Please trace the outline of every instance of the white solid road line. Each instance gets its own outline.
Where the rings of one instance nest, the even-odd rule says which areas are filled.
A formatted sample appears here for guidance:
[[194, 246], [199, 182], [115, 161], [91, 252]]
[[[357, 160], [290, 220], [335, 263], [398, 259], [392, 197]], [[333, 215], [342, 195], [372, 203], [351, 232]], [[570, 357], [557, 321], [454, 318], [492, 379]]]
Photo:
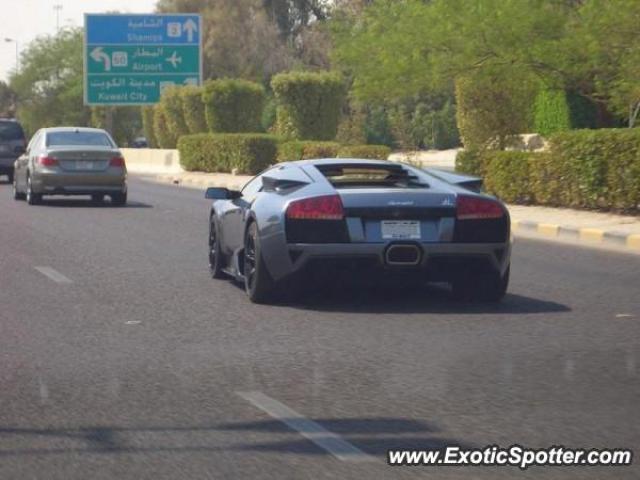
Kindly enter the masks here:
[[272, 417], [282, 422], [306, 438], [342, 461], [353, 462], [371, 462], [377, 460], [372, 456], [368, 455], [339, 436], [327, 430], [317, 423], [305, 417], [294, 410], [257, 390], [252, 392], [235, 392], [241, 397], [268, 414]]
[[65, 276], [52, 268], [48, 267], [36, 266], [35, 269], [50, 279], [57, 283], [62, 284], [69, 284], [74, 283], [70, 279]]

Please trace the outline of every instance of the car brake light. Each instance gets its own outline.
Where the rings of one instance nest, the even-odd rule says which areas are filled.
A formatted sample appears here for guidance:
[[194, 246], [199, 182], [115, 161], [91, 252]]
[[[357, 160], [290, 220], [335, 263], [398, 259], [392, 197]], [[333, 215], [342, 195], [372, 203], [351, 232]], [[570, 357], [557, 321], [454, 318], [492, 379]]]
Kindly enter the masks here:
[[125, 167], [125, 159], [122, 157], [113, 157], [110, 162], [110, 166], [115, 167]]
[[310, 198], [291, 202], [287, 210], [286, 215], [288, 219], [332, 220], [342, 220], [344, 217], [344, 212], [342, 202], [339, 195], [330, 195]]
[[53, 167], [58, 165], [58, 161], [57, 159], [50, 157], [42, 156], [38, 158], [38, 163], [43, 166], [48, 167]]
[[457, 200], [456, 209], [456, 216], [458, 220], [487, 219], [491, 219], [502, 218], [504, 215], [503, 207], [495, 201], [478, 197], [466, 196], [459, 196]]

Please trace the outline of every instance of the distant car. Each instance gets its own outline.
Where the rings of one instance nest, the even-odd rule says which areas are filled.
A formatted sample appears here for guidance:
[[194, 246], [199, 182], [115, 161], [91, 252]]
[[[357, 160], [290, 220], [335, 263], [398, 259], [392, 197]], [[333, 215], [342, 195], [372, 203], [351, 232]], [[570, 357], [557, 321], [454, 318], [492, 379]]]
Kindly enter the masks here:
[[148, 140], [144, 137], [136, 137], [131, 144], [131, 148], [140, 148], [140, 149], [149, 147]]
[[7, 175], [10, 184], [13, 182], [14, 172], [14, 161], [24, 152], [26, 144], [24, 131], [21, 126], [17, 121], [10, 119], [0, 119], [0, 175]]
[[407, 165], [383, 161], [365, 160], [325, 159], [282, 163], [268, 169], [248, 182], [241, 192], [218, 188], [208, 188], [205, 197], [213, 200], [209, 224], [209, 265], [213, 278], [220, 278], [226, 274], [244, 283], [246, 292], [252, 301], [259, 303], [269, 302], [288, 285], [301, 286], [317, 271], [351, 273], [356, 272], [375, 279], [379, 275], [412, 274], [425, 281], [450, 282], [456, 298], [483, 301], [499, 301], [505, 295], [509, 280], [511, 247], [510, 220], [506, 206], [495, 198], [478, 192], [482, 182], [478, 178], [433, 170], [426, 171]]
[[66, 127], [62, 128], [47, 128], [39, 130], [30, 141], [25, 153], [16, 160], [13, 187], [15, 200], [26, 199], [31, 206], [40, 203], [44, 195], [90, 195], [95, 202], [102, 202], [107, 194], [114, 205], [124, 205], [127, 201], [127, 172], [124, 158], [111, 137], [106, 131], [98, 129]]

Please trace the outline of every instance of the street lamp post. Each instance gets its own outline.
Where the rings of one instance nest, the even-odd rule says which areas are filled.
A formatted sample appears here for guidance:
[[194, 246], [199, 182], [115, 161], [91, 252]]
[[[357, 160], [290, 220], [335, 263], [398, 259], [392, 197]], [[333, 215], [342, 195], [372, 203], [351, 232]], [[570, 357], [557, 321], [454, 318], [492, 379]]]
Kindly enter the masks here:
[[20, 69], [19, 58], [19, 43], [17, 39], [7, 38], [3, 40], [7, 43], [15, 43], [15, 47], [16, 67], [16, 74], [18, 74]]
[[53, 8], [56, 12], [56, 31], [59, 32], [60, 28], [60, 13], [63, 8], [63, 5], [61, 4], [55, 4], [53, 7]]

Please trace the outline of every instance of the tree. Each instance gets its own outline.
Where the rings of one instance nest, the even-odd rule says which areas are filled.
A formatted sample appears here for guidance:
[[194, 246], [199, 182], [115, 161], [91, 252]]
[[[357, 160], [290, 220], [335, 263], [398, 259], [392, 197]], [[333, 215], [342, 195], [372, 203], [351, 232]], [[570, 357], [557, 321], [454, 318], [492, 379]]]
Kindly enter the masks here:
[[0, 117], [11, 117], [15, 116], [16, 104], [16, 94], [9, 86], [6, 82], [0, 80]]
[[40, 37], [31, 43], [23, 53], [20, 72], [11, 77], [10, 86], [16, 93], [18, 104], [17, 115], [28, 132], [32, 133], [43, 126], [62, 125], [87, 126], [90, 120], [90, 109], [84, 106], [83, 99], [83, 31], [79, 29], [64, 29], [54, 36]]

